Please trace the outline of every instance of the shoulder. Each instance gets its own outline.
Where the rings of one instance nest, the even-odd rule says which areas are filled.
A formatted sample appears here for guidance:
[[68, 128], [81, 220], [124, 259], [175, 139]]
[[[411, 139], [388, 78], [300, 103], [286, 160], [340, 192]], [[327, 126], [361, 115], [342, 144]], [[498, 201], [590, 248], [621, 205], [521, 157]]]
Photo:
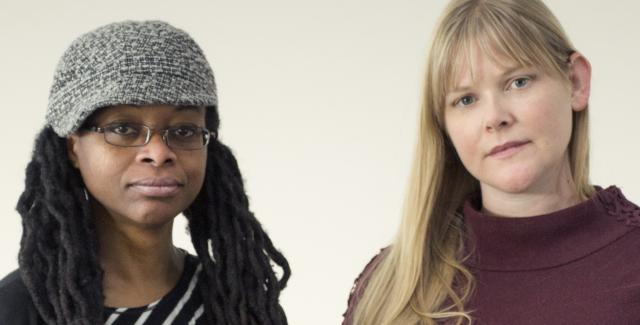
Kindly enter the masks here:
[[18, 307], [22, 305], [26, 302], [30, 302], [30, 297], [26, 287], [20, 276], [20, 270], [15, 270], [0, 280], [0, 315], [4, 315], [7, 310], [11, 307]]
[[0, 281], [0, 324], [37, 324], [35, 317], [36, 313], [34, 308], [28, 291], [21, 278], [19, 270], [15, 270], [9, 274]]
[[389, 247], [384, 248], [368, 262], [364, 269], [356, 279], [349, 296], [347, 309], [343, 315], [343, 325], [348, 325], [352, 324], [353, 313], [361, 298], [372, 275], [376, 268], [389, 251]]
[[640, 227], [640, 207], [626, 198], [620, 189], [615, 186], [611, 186], [605, 189], [597, 187], [598, 191], [596, 192], [595, 197], [604, 207], [606, 209], [607, 213], [615, 217], [619, 221], [624, 222], [627, 226]]

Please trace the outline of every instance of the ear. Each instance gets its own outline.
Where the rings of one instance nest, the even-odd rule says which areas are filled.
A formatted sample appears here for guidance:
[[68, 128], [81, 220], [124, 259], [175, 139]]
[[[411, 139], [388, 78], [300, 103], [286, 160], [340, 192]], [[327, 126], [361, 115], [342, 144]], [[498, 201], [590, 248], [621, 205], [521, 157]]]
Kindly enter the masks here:
[[590, 94], [591, 72], [591, 66], [588, 60], [581, 54], [575, 51], [569, 58], [569, 76], [571, 84], [571, 103], [573, 111], [581, 111], [587, 108]]
[[67, 151], [68, 157], [71, 163], [75, 168], [79, 168], [78, 155], [77, 153], [79, 144], [79, 139], [78, 135], [74, 133], [74, 134], [71, 135], [67, 137]]

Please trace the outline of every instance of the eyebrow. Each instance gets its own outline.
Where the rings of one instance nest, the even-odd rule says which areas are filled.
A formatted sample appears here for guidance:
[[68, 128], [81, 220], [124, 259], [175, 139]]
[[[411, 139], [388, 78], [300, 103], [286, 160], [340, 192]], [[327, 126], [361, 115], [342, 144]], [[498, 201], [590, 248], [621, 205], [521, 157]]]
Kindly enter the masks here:
[[[504, 79], [507, 76], [514, 73], [515, 71], [526, 68], [523, 66], [518, 66], [513, 66], [508, 68], [500, 75], [500, 79]], [[463, 92], [467, 92], [472, 88], [468, 86], [459, 87], [457, 86], [448, 91], [447, 90], [447, 94]]]

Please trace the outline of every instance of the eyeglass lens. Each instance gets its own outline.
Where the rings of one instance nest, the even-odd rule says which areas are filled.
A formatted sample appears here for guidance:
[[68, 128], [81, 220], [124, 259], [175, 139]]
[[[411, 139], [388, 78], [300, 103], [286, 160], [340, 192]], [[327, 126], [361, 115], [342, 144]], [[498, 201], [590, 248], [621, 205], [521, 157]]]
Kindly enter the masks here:
[[[203, 148], [208, 142], [209, 134], [207, 130], [191, 125], [179, 125], [171, 127], [160, 132], [167, 145], [172, 148], [179, 149], [191, 150]], [[153, 130], [146, 126], [137, 124], [115, 124], [104, 127], [104, 132], [105, 140], [109, 143], [118, 146], [132, 147], [135, 146], [142, 146], [148, 143], [152, 135]]]

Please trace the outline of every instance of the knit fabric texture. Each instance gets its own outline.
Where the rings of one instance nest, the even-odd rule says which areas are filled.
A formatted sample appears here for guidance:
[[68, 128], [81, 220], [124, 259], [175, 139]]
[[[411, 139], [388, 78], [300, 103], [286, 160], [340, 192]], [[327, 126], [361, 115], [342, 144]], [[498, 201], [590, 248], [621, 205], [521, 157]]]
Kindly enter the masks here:
[[198, 106], [213, 107], [217, 106], [217, 96], [215, 82], [212, 70], [201, 49], [187, 33], [161, 21], [125, 21], [102, 26], [77, 38], [64, 53], [56, 68], [53, 85], [50, 92], [46, 121], [60, 137], [64, 137], [76, 131], [82, 124], [86, 118], [99, 108], [123, 104], [137, 105], [162, 104], [181, 106]]

